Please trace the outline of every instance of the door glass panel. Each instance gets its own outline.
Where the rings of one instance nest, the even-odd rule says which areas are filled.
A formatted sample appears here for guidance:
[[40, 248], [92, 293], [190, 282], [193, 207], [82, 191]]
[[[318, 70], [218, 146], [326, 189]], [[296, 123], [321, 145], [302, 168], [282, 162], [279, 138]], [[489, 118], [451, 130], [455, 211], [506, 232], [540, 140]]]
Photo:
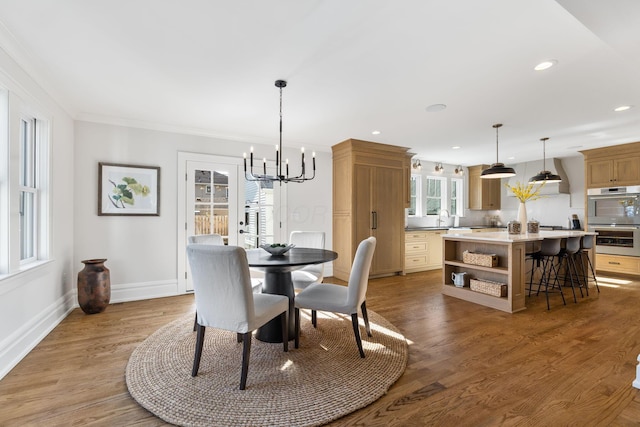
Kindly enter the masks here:
[[229, 231], [229, 180], [228, 171], [224, 171], [200, 169], [195, 169], [194, 186], [194, 222], [193, 227], [195, 235], [208, 234], [216, 233], [222, 235], [228, 245]]

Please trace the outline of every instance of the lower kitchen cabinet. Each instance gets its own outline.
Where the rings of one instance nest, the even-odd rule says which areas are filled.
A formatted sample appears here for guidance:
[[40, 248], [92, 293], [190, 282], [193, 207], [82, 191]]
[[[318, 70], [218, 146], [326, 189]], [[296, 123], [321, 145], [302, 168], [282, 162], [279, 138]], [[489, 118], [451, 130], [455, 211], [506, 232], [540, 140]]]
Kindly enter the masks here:
[[640, 275], [640, 257], [600, 254], [596, 254], [596, 270], [601, 271], [636, 275]]
[[442, 235], [447, 231], [443, 230], [435, 231], [407, 231], [405, 234], [405, 273], [409, 273], [437, 269], [442, 267]]

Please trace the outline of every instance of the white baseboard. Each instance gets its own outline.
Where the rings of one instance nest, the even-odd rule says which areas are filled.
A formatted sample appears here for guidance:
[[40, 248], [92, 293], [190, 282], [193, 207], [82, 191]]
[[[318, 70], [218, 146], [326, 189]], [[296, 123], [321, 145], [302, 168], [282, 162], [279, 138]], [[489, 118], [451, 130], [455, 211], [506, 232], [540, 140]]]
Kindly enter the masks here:
[[173, 296], [178, 295], [178, 284], [177, 280], [162, 280], [164, 281], [144, 282], [127, 284], [113, 285], [111, 287], [111, 303], [116, 303]]
[[6, 338], [0, 344], [0, 380], [7, 374], [74, 309], [77, 305], [76, 292], [70, 291], [28, 322], [23, 325]]

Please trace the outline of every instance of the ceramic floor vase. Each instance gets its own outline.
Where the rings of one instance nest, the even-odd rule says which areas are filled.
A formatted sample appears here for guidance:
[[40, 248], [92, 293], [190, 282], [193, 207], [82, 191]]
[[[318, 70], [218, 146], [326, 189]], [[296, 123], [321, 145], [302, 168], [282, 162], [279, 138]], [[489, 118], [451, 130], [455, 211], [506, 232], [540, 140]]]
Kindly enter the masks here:
[[78, 302], [80, 307], [85, 313], [90, 314], [100, 313], [105, 310], [109, 303], [111, 294], [110, 281], [110, 270], [104, 265], [105, 259], [91, 259], [80, 261], [86, 266], [78, 274]]

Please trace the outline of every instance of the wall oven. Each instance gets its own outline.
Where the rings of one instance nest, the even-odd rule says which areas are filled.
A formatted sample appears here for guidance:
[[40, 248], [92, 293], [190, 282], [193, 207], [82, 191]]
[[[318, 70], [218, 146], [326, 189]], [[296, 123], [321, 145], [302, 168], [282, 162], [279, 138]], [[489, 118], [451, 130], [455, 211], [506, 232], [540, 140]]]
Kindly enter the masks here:
[[635, 256], [640, 256], [640, 186], [629, 186], [627, 187], [620, 187], [593, 189], [589, 189], [587, 193], [587, 205], [588, 229], [597, 233], [596, 240], [596, 253]]
[[611, 225], [616, 224], [627, 224], [640, 225], [640, 186], [631, 186], [627, 187], [602, 188], [594, 189], [588, 189], [587, 196], [587, 211], [588, 223], [596, 225], [607, 224]]
[[589, 231], [597, 232], [595, 248], [596, 248], [596, 253], [633, 256], [640, 256], [640, 226], [607, 226], [589, 225]]

